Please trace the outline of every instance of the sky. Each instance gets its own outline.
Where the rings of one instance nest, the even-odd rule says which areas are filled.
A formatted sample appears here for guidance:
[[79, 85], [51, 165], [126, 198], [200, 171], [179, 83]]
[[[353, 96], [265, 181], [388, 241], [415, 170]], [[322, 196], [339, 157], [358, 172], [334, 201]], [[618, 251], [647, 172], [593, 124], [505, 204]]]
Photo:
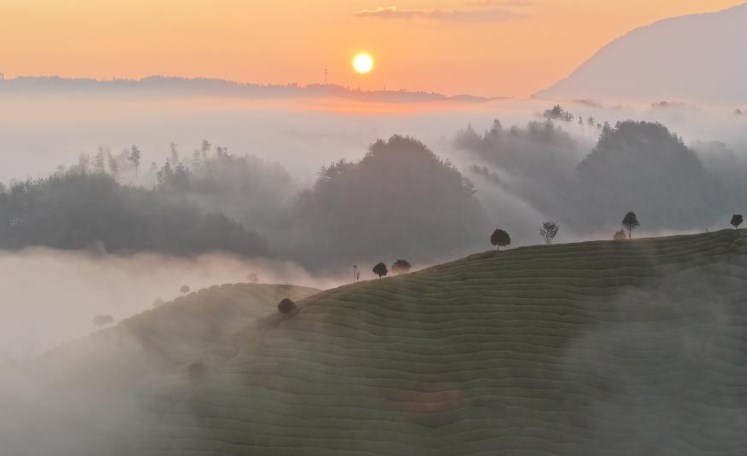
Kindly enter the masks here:
[[[310, 84], [324, 82], [326, 68], [329, 82], [360, 89], [403, 89], [433, 91], [448, 94], [525, 97], [563, 78], [608, 42], [639, 26], [668, 17], [721, 10], [745, 2], [736, 0], [300, 0], [0, 0], [0, 69], [8, 78], [23, 75], [53, 75], [104, 79], [137, 78], [153, 75], [221, 78], [245, 82]], [[376, 61], [376, 68], [369, 75], [357, 75], [350, 66], [351, 58], [360, 51], [369, 51]]]

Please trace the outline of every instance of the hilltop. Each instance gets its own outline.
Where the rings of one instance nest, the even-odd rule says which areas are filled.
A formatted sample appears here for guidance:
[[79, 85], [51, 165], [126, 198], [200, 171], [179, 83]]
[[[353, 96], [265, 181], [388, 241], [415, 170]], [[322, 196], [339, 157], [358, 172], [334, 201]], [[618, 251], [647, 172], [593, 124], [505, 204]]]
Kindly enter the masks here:
[[[4, 405], [0, 418], [0, 440], [8, 454], [54, 454], [62, 456], [111, 455], [124, 454], [139, 441], [156, 419], [184, 395], [190, 392], [195, 380], [188, 375], [195, 362], [211, 370], [233, 356], [244, 337], [251, 337], [257, 320], [275, 313], [278, 302], [284, 298], [300, 300], [318, 292], [317, 289], [285, 285], [226, 284], [197, 291], [125, 320], [115, 326], [66, 344], [21, 365], [4, 367], [0, 380], [0, 402]], [[44, 435], [41, 440], [35, 434]]]
[[596, 242], [523, 248], [498, 253], [488, 252], [407, 275], [351, 285], [309, 297], [296, 313], [247, 343], [228, 361], [208, 372], [201, 386], [162, 417], [159, 425], [134, 455], [385, 455], [482, 455], [507, 454], [588, 456], [607, 455], [742, 455], [747, 448], [747, 376], [744, 360], [747, 340], [747, 231], [727, 230], [714, 233], [618, 242]]
[[743, 83], [747, 72], [747, 42], [744, 38], [744, 28], [747, 23], [747, 4], [716, 13], [692, 15], [667, 19], [636, 29], [607, 45], [565, 79], [536, 94], [538, 98], [564, 99], [631, 100], [652, 102], [671, 99], [697, 102], [734, 104], [747, 102], [747, 86]]

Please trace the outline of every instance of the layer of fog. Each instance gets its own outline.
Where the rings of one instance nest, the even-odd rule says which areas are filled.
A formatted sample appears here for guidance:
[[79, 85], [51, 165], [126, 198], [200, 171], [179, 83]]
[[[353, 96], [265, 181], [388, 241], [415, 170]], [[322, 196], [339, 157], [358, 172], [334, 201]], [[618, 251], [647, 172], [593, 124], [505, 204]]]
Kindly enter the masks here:
[[[357, 160], [365, 154], [370, 143], [393, 134], [410, 135], [424, 142], [440, 157], [451, 160], [473, 182], [490, 222], [511, 232], [514, 246], [539, 243], [538, 226], [545, 220], [558, 218], [557, 211], [539, 208], [514, 190], [528, 184], [535, 191], [552, 192], [552, 188], [536, 187], [546, 175], [514, 173], [496, 169], [513, 190], [505, 192], [465, 170], [480, 162], [453, 147], [456, 132], [470, 125], [480, 134], [490, 128], [496, 118], [506, 127], [542, 120], [541, 112], [551, 106], [540, 100], [506, 100], [480, 104], [438, 104], [404, 105], [370, 104], [334, 101], [289, 101], [165, 100], [46, 97], [3, 100], [0, 116], [0, 182], [46, 175], [60, 165], [74, 164], [81, 153], [94, 154], [100, 146], [117, 152], [136, 143], [143, 152], [144, 163], [162, 163], [170, 153], [170, 143], [175, 142], [186, 157], [206, 138], [238, 154], [247, 153], [279, 164], [291, 173], [296, 190], [312, 184], [320, 167], [340, 159]], [[0, 256], [0, 287], [6, 292], [0, 308], [0, 354], [22, 356], [35, 353], [92, 330], [92, 316], [112, 314], [116, 320], [149, 307], [156, 297], [173, 298], [183, 283], [195, 288], [226, 282], [244, 281], [251, 270], [260, 270], [261, 281], [290, 282], [324, 288], [339, 281], [332, 280], [321, 284], [293, 263], [268, 261], [256, 266], [252, 261], [208, 255], [194, 259], [175, 259], [142, 254], [124, 258], [34, 250]], [[572, 121], [555, 123], [577, 143], [560, 162], [569, 173], [589, 152], [599, 138], [599, 125], [627, 119], [660, 121], [687, 143], [721, 141], [727, 153], [746, 159], [747, 143], [742, 132], [747, 119], [730, 111], [668, 103], [657, 106], [600, 106], [592, 102], [568, 102], [564, 107], [583, 119], [594, 118], [594, 125]], [[577, 230], [563, 225], [556, 242], [611, 238], [609, 230]], [[700, 157], [708, 169], [724, 169], [726, 161]], [[641, 234], [665, 234], [674, 232], [645, 226], [643, 219]], [[710, 226], [682, 228], [676, 232], [699, 232]], [[724, 224], [724, 220], [713, 220], [713, 225]]]
[[474, 120], [476, 116], [486, 121], [494, 115], [479, 105], [445, 105], [429, 103], [417, 106], [364, 104], [355, 102], [289, 101], [165, 100], [101, 98], [51, 98], [35, 99], [27, 97], [23, 99], [0, 99], [0, 182], [47, 175], [58, 166], [75, 163], [81, 153], [94, 154], [100, 145], [115, 152], [137, 144], [148, 162], [155, 161], [160, 164], [168, 155], [172, 141], [183, 151], [189, 151], [207, 139], [239, 154], [249, 153], [258, 157], [280, 163], [303, 183], [310, 183], [321, 166], [343, 158], [361, 158], [369, 143], [396, 133], [414, 136], [432, 145], [448, 135], [458, 126]]
[[[222, 99], [194, 100], [160, 100], [95, 97], [30, 97], [16, 98], [4, 96], [0, 104], [0, 182], [47, 175], [59, 165], [74, 163], [82, 152], [92, 154], [101, 146], [116, 152], [134, 144], [138, 145], [147, 159], [161, 164], [168, 154], [172, 141], [183, 149], [195, 147], [205, 138], [240, 154], [249, 153], [281, 164], [304, 183], [310, 183], [320, 166], [342, 158], [357, 159], [365, 153], [367, 145], [378, 139], [396, 134], [411, 135], [426, 143], [439, 155], [445, 155], [444, 146], [457, 130], [471, 123], [479, 131], [488, 128], [494, 119], [500, 119], [505, 125], [524, 124], [548, 107], [548, 102], [540, 100], [505, 100], [479, 104], [373, 104], [327, 101], [233, 101]], [[627, 119], [660, 121], [689, 142], [718, 140], [738, 149], [743, 148], [745, 140], [739, 132], [746, 120], [733, 115], [733, 111], [690, 106], [654, 109], [646, 105], [601, 107], [588, 102], [571, 103], [564, 106], [584, 117], [593, 116], [598, 122], [614, 122]], [[571, 133], [593, 141], [598, 137], [598, 130], [570, 126]]]
[[[100, 145], [117, 151], [137, 143], [147, 162], [163, 163], [174, 141], [187, 153], [207, 139], [238, 154], [248, 153], [279, 163], [291, 173], [299, 189], [311, 184], [321, 166], [343, 158], [357, 160], [365, 154], [370, 143], [395, 133], [414, 136], [427, 144], [439, 156], [449, 159], [475, 183], [477, 194], [492, 224], [510, 231], [514, 246], [539, 243], [538, 229], [540, 222], [557, 217], [562, 208], [540, 208], [521, 196], [526, 193], [552, 192], [552, 186], [544, 186], [545, 169], [529, 166], [516, 173], [498, 166], [491, 169], [508, 185], [504, 190], [466, 170], [480, 161], [453, 146], [454, 134], [470, 125], [481, 135], [499, 118], [505, 127], [544, 120], [537, 114], [550, 107], [542, 101], [506, 101], [483, 105], [436, 106], [433, 112], [422, 107], [382, 106], [380, 113], [370, 106], [306, 106], [284, 103], [233, 104], [213, 101], [174, 102], [81, 100], [15, 100], [0, 111], [0, 181], [47, 174], [61, 164], [74, 164], [80, 153], [94, 154]], [[66, 252], [35, 248], [0, 255], [0, 358], [25, 358], [96, 330], [91, 319], [96, 315], [112, 315], [116, 321], [150, 308], [158, 297], [167, 301], [180, 295], [183, 284], [194, 290], [221, 283], [245, 282], [252, 272], [264, 283], [291, 283], [325, 289], [350, 281], [349, 273], [321, 280], [290, 261], [252, 260], [228, 255], [208, 254], [193, 258], [178, 258], [148, 253], [118, 256], [89, 252]], [[605, 108], [588, 103], [571, 103], [564, 106], [578, 116], [594, 118], [596, 123], [556, 122], [576, 142], [558, 162], [561, 172], [572, 172], [600, 137], [598, 124], [628, 119], [660, 121], [691, 144], [697, 141], [723, 141], [725, 148], [703, 147], [700, 158], [709, 170], [726, 169], [730, 154], [742, 160], [747, 158], [743, 129], [747, 119], [731, 112], [684, 106], [641, 106]], [[13, 396], [13, 402], [4, 401], [7, 420], [0, 420], [0, 435], [22, 435], [20, 423], [33, 422], [40, 411], [54, 417], [71, 410], [103, 409], [108, 419], [139, 412], [129, 396], [108, 391], [91, 401], [90, 392], [71, 388], [63, 395], [28, 377], [2, 379], [6, 398]], [[610, 238], [610, 230], [576, 230], [563, 224], [557, 242]], [[51, 449], [56, 441], [72, 445], [82, 436], [65, 434], [66, 428], [59, 426], [46, 436]], [[671, 234], [674, 230], [651, 229], [644, 220], [640, 235]], [[370, 265], [360, 266], [365, 278], [371, 278]], [[700, 232], [706, 227], [693, 227], [678, 232]], [[101, 428], [114, 428], [121, 423], [106, 422]], [[53, 405], [44, 400], [53, 397], [59, 402]], [[712, 225], [725, 224], [724, 220], [712, 220]]]
[[0, 362], [4, 358], [22, 358], [43, 352], [65, 342], [92, 332], [97, 329], [92, 320], [95, 315], [110, 315], [117, 321], [151, 308], [158, 299], [169, 301], [181, 295], [182, 286], [187, 285], [192, 291], [218, 284], [248, 282], [250, 274], [256, 274], [260, 283], [277, 283], [301, 285], [323, 289], [335, 286], [348, 280], [347, 276], [322, 279], [313, 277], [303, 269], [291, 262], [265, 259], [249, 259], [223, 254], [207, 254], [192, 258], [181, 258], [145, 253], [121, 256], [35, 248], [17, 252], [0, 252], [0, 289], [4, 292], [0, 304]]

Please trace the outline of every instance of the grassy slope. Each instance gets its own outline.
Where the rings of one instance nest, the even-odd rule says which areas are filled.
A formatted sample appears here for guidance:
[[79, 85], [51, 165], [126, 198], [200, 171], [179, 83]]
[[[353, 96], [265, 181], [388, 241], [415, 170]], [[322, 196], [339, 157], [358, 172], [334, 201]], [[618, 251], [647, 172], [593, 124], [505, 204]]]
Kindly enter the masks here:
[[[275, 312], [277, 303], [285, 297], [300, 300], [318, 292], [317, 289], [287, 285], [226, 284], [203, 289], [178, 298], [159, 307], [124, 320], [114, 327], [102, 330], [90, 336], [64, 345], [41, 357], [39, 361], [47, 367], [54, 365], [62, 370], [69, 370], [69, 366], [84, 364], [102, 371], [112, 368], [111, 364], [122, 364], [123, 369], [145, 372], [179, 372], [188, 364], [200, 359], [204, 351], [262, 317]], [[123, 380], [118, 372], [116, 378]]]
[[232, 360], [212, 372], [197, 393], [171, 410], [136, 455], [319, 455], [602, 455], [747, 455], [747, 231], [724, 231], [710, 234], [619, 242], [597, 242], [517, 249], [497, 254], [489, 252], [406, 276], [348, 286], [310, 298], [300, 312], [243, 347]]
[[[319, 291], [314, 289], [287, 285], [228, 284], [201, 290], [125, 320], [117, 325], [64, 345], [22, 366], [15, 382], [34, 384], [27, 398], [10, 398], [6, 403], [20, 402], [16, 405], [25, 415], [17, 425], [19, 440], [4, 435], [0, 418], [0, 441], [4, 440], [14, 454], [49, 454], [77, 456], [106, 454], [113, 455], [128, 452], [154, 420], [195, 385], [187, 376], [187, 365], [200, 360], [210, 367], [217, 366], [235, 354], [236, 334], [260, 318], [276, 312], [276, 305], [283, 297], [300, 300]], [[35, 430], [46, 438], [34, 441]], [[25, 386], [16, 386], [7, 390], [26, 390]], [[5, 403], [0, 392], [0, 403]]]

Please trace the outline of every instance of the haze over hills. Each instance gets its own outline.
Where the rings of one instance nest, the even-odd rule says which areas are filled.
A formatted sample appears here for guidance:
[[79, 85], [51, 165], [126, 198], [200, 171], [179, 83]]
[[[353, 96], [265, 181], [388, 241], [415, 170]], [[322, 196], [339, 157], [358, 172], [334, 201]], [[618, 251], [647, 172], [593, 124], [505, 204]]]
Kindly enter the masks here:
[[464, 94], [450, 96], [433, 92], [402, 90], [367, 90], [353, 89], [334, 84], [316, 84], [300, 85], [295, 83], [285, 84], [266, 84], [244, 83], [220, 79], [153, 76], [141, 79], [123, 79], [101, 80], [86, 78], [65, 78], [54, 76], [43, 76], [37, 77], [28, 76], [9, 79], [0, 79], [0, 94], [47, 95], [57, 94], [74, 95], [136, 95], [158, 97], [176, 97], [180, 96], [195, 97], [206, 96], [260, 99], [309, 98], [340, 98], [371, 102], [410, 103], [440, 101], [447, 101], [469, 103], [478, 103], [492, 100], [488, 98]]
[[742, 455], [747, 444], [747, 372], [742, 361], [746, 347], [747, 231], [728, 230], [702, 235], [545, 246], [479, 254], [409, 275], [360, 283], [309, 297], [295, 314], [242, 347], [230, 361], [207, 373], [204, 384], [165, 415], [156, 429], [134, 455], [340, 455], [433, 456], [514, 454], [571, 456], [624, 455]]
[[[747, 0], [584, 1], [574, 0], [455, 0], [383, 3], [326, 0], [322, 2], [180, 2], [176, 0], [48, 2], [7, 2], [0, 15], [0, 42], [11, 43], [0, 59], [0, 401], [0, 456], [747, 456], [747, 42]], [[611, 43], [566, 79], [532, 97], [607, 43]]]
[[28, 361], [4, 365], [0, 377], [0, 455], [52, 454], [60, 456], [124, 455], [135, 445], [158, 417], [183, 395], [189, 393], [194, 381], [190, 376], [190, 366], [212, 369], [234, 355], [240, 341], [255, 334], [257, 319], [274, 317], [277, 303], [284, 298], [300, 300], [318, 292], [312, 288], [287, 285], [241, 284], [226, 284], [200, 290], [125, 320], [114, 326], [66, 344]]
[[540, 98], [563, 99], [629, 100], [652, 102], [671, 99], [718, 104], [735, 104], [747, 102], [747, 41], [744, 37], [747, 26], [747, 4], [716, 13], [692, 15], [667, 19], [634, 30], [606, 46], [569, 76], [535, 95]]

